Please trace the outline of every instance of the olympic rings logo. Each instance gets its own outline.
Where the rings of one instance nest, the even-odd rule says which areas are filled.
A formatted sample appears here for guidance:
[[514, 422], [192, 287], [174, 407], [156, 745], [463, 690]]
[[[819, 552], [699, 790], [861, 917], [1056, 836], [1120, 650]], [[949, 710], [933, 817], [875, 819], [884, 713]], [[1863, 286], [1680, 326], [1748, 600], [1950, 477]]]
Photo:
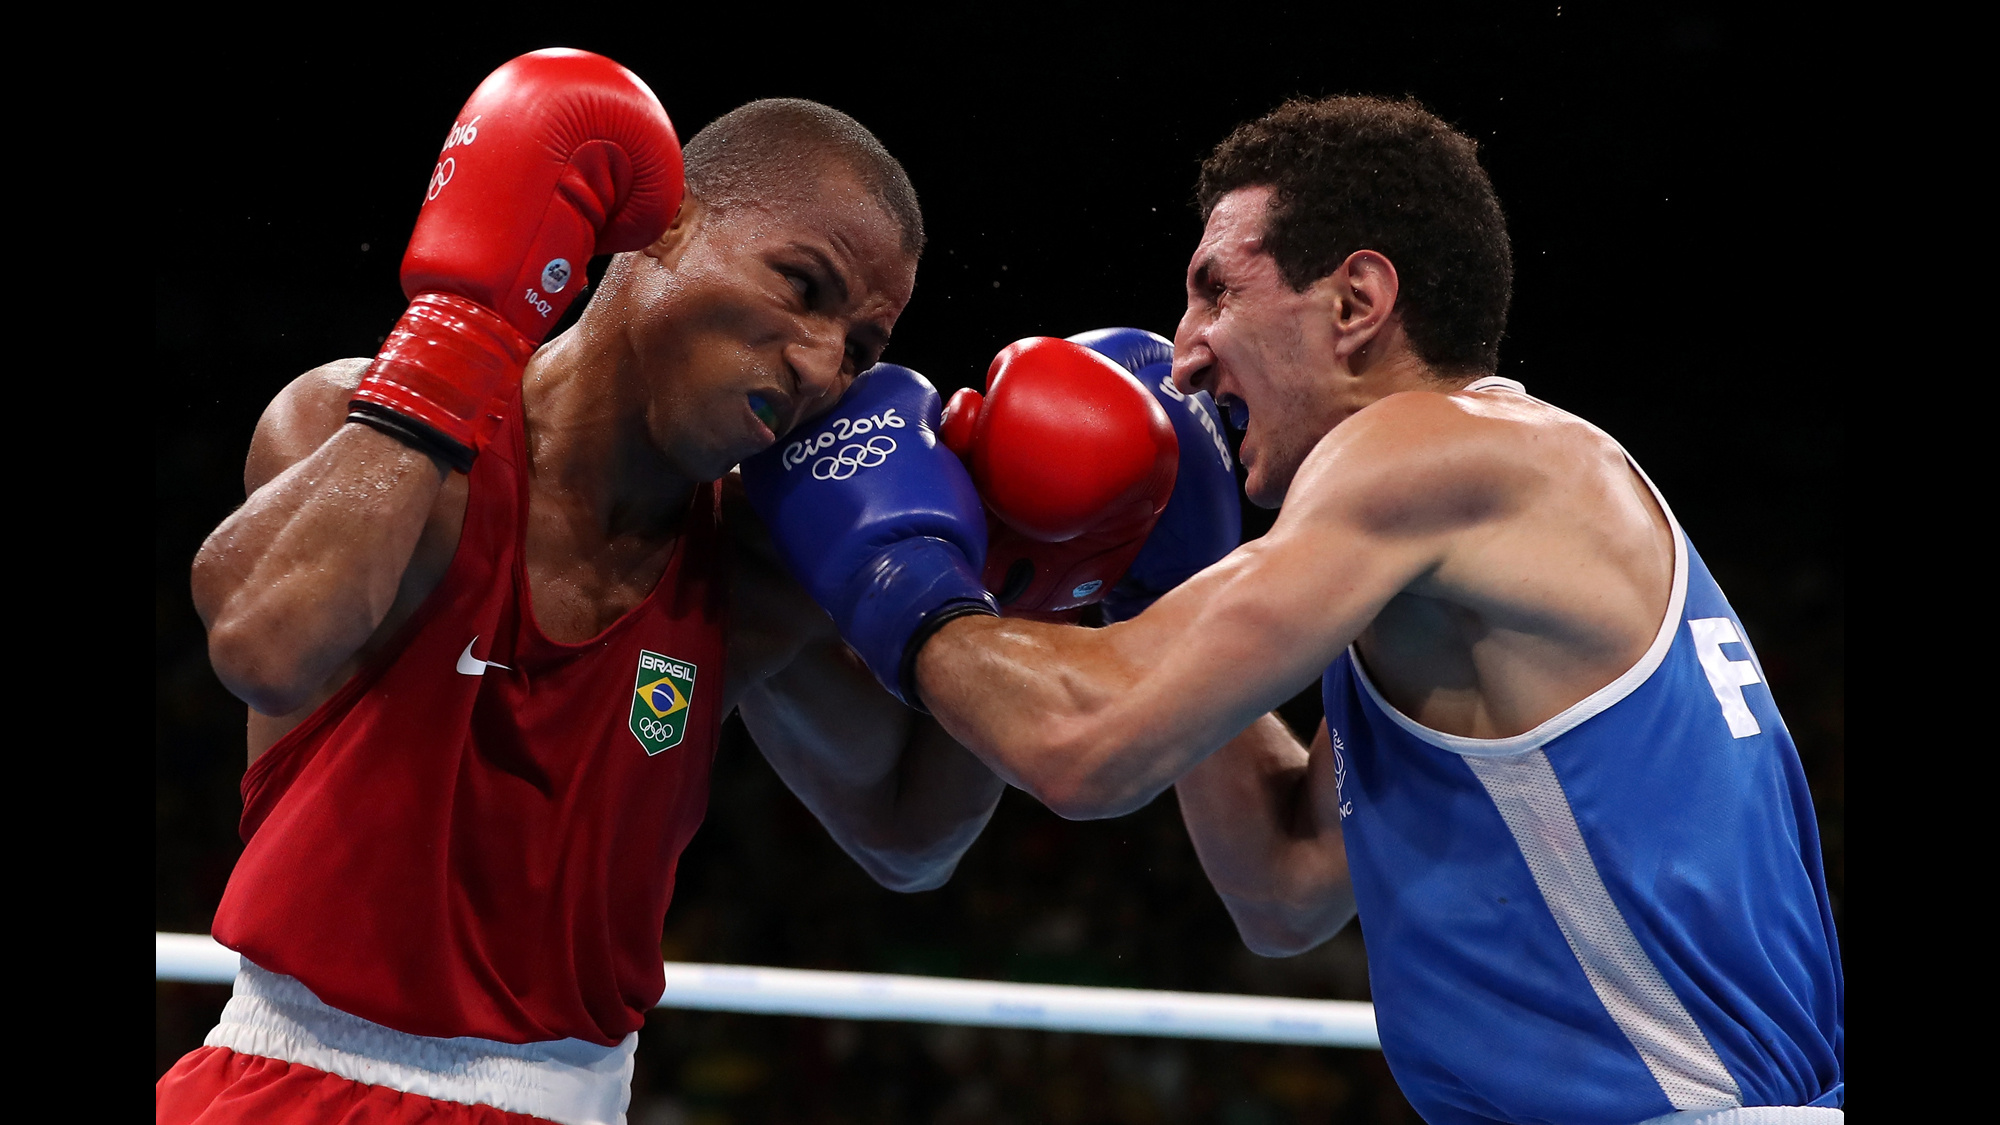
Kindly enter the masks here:
[[436, 198], [441, 189], [451, 181], [455, 172], [455, 158], [447, 157], [436, 166], [426, 194], [426, 202]]
[[846, 480], [863, 468], [874, 467], [883, 463], [890, 454], [896, 451], [897, 443], [888, 435], [875, 435], [865, 442], [844, 446], [836, 454], [821, 458], [813, 464], [813, 477], [820, 480]]

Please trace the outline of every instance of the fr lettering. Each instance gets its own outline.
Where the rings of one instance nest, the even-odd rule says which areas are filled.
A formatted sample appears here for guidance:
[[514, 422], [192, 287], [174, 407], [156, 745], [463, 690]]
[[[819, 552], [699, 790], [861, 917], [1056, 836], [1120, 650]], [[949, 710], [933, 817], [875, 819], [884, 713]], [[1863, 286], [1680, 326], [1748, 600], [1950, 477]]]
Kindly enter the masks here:
[[1763, 683], [1752, 660], [1731, 660], [1722, 651], [1721, 646], [1730, 643], [1743, 643], [1747, 654], [1748, 646], [1731, 620], [1726, 617], [1689, 619], [1688, 624], [1695, 645], [1697, 656], [1734, 738], [1740, 739], [1760, 733], [1761, 727], [1748, 706], [1743, 691], [1744, 686]]

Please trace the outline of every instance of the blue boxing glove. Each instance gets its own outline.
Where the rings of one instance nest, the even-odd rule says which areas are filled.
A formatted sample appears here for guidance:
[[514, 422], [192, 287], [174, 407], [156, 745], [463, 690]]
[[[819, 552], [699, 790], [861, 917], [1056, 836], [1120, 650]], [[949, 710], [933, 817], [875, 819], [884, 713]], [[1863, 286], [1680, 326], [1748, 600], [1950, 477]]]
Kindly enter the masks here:
[[1215, 403], [1206, 391], [1184, 396], [1173, 384], [1170, 373], [1174, 347], [1166, 338], [1140, 329], [1110, 328], [1083, 333], [1068, 338], [1123, 365], [1155, 396], [1173, 424], [1179, 444], [1179, 466], [1172, 496], [1137, 557], [1101, 605], [1106, 623], [1131, 619], [1173, 588], [1237, 548], [1241, 537], [1241, 502], [1234, 464]]
[[988, 540], [982, 501], [961, 462], [934, 436], [942, 408], [938, 392], [922, 375], [897, 365], [879, 364], [856, 379], [833, 412], [741, 465], [746, 492], [788, 567], [886, 688], [907, 704], [921, 707], [913, 683], [914, 659], [923, 642], [947, 620], [969, 613], [997, 615], [997, 607], [980, 580]]

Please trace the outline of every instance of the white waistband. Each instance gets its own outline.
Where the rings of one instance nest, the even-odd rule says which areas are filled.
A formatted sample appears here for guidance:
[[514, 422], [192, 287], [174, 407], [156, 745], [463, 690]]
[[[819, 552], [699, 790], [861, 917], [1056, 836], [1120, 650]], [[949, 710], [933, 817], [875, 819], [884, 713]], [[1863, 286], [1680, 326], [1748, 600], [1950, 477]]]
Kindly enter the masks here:
[[1840, 1125], [1844, 1120], [1844, 1110], [1836, 1108], [1764, 1106], [1678, 1112], [1650, 1119], [1638, 1125]]
[[483, 1104], [568, 1125], [623, 1125], [633, 1071], [636, 1031], [612, 1048], [574, 1039], [513, 1045], [474, 1037], [434, 1038], [402, 1033], [327, 1006], [295, 978], [263, 970], [244, 959], [219, 1024], [206, 1036], [205, 1045], [300, 1064], [355, 1081], [455, 1103]]

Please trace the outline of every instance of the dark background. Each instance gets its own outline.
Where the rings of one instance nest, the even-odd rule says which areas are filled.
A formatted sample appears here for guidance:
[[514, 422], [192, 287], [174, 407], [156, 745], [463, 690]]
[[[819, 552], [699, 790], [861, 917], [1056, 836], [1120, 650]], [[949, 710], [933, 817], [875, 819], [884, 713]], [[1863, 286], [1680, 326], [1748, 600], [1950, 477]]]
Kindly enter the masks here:
[[[1843, 560], [1835, 529], [1844, 429], [1818, 296], [1823, 117], [1809, 79], [1816, 44], [1748, 17], [1681, 7], [1634, 14], [1547, 6], [1501, 15], [1432, 10], [1381, 17], [1249, 7], [1171, 26], [1158, 17], [1040, 20], [979, 8], [910, 23], [863, 10], [828, 10], [802, 24], [747, 5], [740, 20], [659, 14], [320, 28], [259, 41], [234, 28], [187, 28], [149, 94], [178, 124], [155, 144], [146, 232], [155, 265], [155, 356], [167, 401], [156, 415], [156, 926], [204, 933], [235, 857], [243, 711], [214, 681], [187, 593], [188, 564], [201, 539], [241, 498], [241, 459], [259, 410], [290, 377], [330, 358], [370, 354], [403, 307], [395, 270], [445, 129], [483, 74], [514, 54], [546, 45], [578, 46], [616, 57], [653, 85], [685, 139], [721, 112], [757, 96], [808, 96], [854, 114], [903, 160], [923, 200], [932, 242], [887, 358], [922, 370], [945, 391], [978, 381], [994, 351], [1018, 337], [1133, 324], [1171, 335], [1181, 307], [1180, 277], [1201, 225], [1190, 201], [1198, 162], [1231, 127], [1296, 93], [1412, 94], [1476, 138], [1510, 219], [1518, 277], [1501, 372], [1618, 436], [1660, 485], [1745, 621], [1800, 749], [1818, 806], [1837, 918], [1843, 893]], [[686, 855], [662, 950], [674, 959], [1366, 999], [1365, 956], [1355, 927], [1300, 958], [1264, 961], [1245, 952], [1187, 845], [1171, 793], [1116, 822], [1065, 823], [1014, 791], [946, 889], [907, 897], [879, 890], [833, 846], [730, 722], [706, 824]], [[1260, 1122], [1413, 1120], [1376, 1052], [657, 1012], [641, 1038], [634, 1125], [782, 1121]], [[227, 995], [220, 987], [157, 985], [156, 1074], [198, 1043]], [[1311, 690], [1285, 710], [1303, 734], [1318, 722]], [[1245, 531], [1260, 534], [1270, 517], [1250, 509]]]

